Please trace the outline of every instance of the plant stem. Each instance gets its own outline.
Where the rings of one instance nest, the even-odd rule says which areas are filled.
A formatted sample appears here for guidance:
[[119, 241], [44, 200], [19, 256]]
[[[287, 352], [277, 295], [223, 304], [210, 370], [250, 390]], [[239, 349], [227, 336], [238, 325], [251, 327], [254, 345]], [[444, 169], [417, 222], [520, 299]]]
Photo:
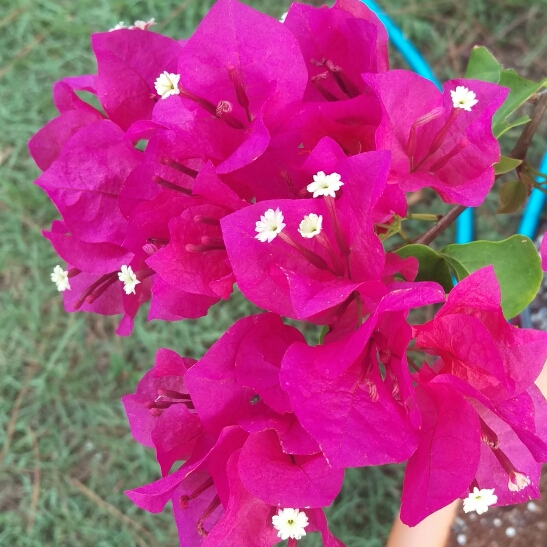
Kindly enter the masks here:
[[524, 160], [533, 137], [536, 132], [542, 117], [547, 109], [547, 95], [542, 94], [535, 106], [530, 121], [525, 127], [515, 146], [509, 155], [511, 158]]
[[463, 205], [456, 205], [447, 213], [434, 225], [414, 241], [414, 243], [427, 245], [431, 242], [455, 221], [458, 216], [467, 208]]
[[435, 222], [441, 219], [443, 215], [435, 214], [430, 214], [412, 213], [408, 213], [404, 219], [407, 220], [412, 220], [431, 221]]

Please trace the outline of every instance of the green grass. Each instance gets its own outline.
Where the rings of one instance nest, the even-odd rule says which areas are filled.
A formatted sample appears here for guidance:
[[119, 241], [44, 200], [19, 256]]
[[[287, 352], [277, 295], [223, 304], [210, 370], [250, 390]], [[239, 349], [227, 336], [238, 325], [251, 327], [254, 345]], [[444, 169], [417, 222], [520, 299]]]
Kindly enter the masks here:
[[[26, 143], [33, 133], [55, 115], [50, 93], [52, 82], [64, 76], [94, 72], [94, 64], [89, 45], [89, 33], [110, 28], [118, 22], [153, 17], [161, 24], [156, 28], [174, 37], [188, 36], [212, 3], [204, 0], [153, 0], [132, 2], [117, 0], [0, 0], [0, 277], [0, 546], [26, 547], [84, 547], [169, 546], [177, 544], [175, 528], [168, 513], [152, 516], [137, 509], [125, 497], [122, 491], [156, 479], [159, 473], [152, 453], [132, 441], [119, 398], [132, 389], [151, 364], [157, 347], [170, 347], [183, 354], [198, 358], [238, 316], [250, 309], [239, 295], [219, 306], [205, 319], [175, 324], [146, 324], [141, 313], [133, 336], [125, 340], [114, 336], [115, 320], [65, 312], [48, 275], [58, 260], [40, 232], [57, 216], [53, 207], [32, 181], [40, 174], [27, 155]], [[547, 3], [531, 2], [524, 13], [521, 0], [476, 0], [470, 1], [394, 0], [384, 3], [404, 30], [433, 63], [440, 79], [462, 74], [470, 48], [476, 41], [487, 45], [509, 66], [514, 65], [530, 77], [547, 73], [545, 28], [547, 24]], [[396, 509], [401, 468], [349, 470], [343, 492], [330, 511], [334, 530], [351, 546], [376, 547], [382, 545]], [[486, 202], [478, 227], [484, 237], [503, 237], [514, 225], [494, 217], [495, 198]], [[260, 0], [253, 4], [279, 16], [289, 3]], [[547, 143], [540, 138], [532, 156], [536, 161]]]

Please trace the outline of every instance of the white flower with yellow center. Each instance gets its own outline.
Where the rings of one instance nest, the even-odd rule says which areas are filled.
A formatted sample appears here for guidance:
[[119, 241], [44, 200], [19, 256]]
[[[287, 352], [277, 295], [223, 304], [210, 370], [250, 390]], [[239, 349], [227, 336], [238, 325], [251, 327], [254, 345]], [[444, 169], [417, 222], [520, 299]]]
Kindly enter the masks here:
[[336, 193], [344, 183], [340, 180], [341, 178], [338, 173], [333, 173], [327, 176], [322, 170], [312, 177], [314, 181], [307, 186], [307, 190], [312, 193], [314, 198], [321, 196], [326, 196], [335, 197]]
[[261, 216], [259, 221], [257, 221], [255, 230], [258, 234], [254, 237], [262, 242], [272, 242], [275, 238], [285, 227], [283, 214], [279, 208], [275, 208], [277, 210], [269, 209]]
[[275, 529], [278, 530], [278, 536], [282, 541], [290, 538], [299, 540], [306, 535], [305, 529], [309, 523], [308, 518], [305, 512], [290, 508], [283, 509], [279, 509], [277, 515], [272, 516], [272, 523]]
[[51, 279], [56, 285], [58, 291], [62, 292], [66, 290], [70, 290], [71, 289], [68, 276], [68, 271], [64, 270], [57, 264], [54, 268], [53, 273], [51, 273]]
[[494, 494], [494, 489], [479, 489], [475, 486], [474, 489], [463, 502], [463, 509], [465, 513], [476, 511], [478, 515], [485, 513], [491, 505], [497, 504], [497, 495]]
[[519, 472], [514, 472], [514, 476], [510, 476], [508, 483], [508, 489], [513, 492], [517, 492], [522, 490], [530, 485], [531, 481], [530, 481], [529, 477]]
[[118, 272], [118, 279], [124, 283], [124, 289], [126, 294], [135, 294], [135, 289], [136, 285], [141, 283], [137, 278], [136, 274], [132, 270], [131, 266], [122, 265], [120, 272]]
[[154, 84], [157, 93], [164, 99], [172, 95], [178, 95], [180, 92], [178, 85], [180, 78], [179, 74], [168, 73], [167, 71], [164, 71], [156, 80]]
[[307, 238], [312, 238], [320, 233], [322, 229], [322, 222], [323, 218], [322, 215], [318, 215], [313, 213], [308, 214], [310, 215], [306, 215], [300, 223], [298, 230], [302, 237]]
[[463, 86], [457, 86], [455, 90], [451, 90], [450, 92], [453, 103], [454, 108], [460, 108], [466, 111], [470, 112], [473, 106], [477, 104], [478, 101], [474, 92]]
[[116, 26], [112, 28], [108, 31], [111, 32], [117, 30], [118, 30], [122, 29], [127, 28], [124, 23], [125, 22], [121, 21], [119, 23], [115, 25]]

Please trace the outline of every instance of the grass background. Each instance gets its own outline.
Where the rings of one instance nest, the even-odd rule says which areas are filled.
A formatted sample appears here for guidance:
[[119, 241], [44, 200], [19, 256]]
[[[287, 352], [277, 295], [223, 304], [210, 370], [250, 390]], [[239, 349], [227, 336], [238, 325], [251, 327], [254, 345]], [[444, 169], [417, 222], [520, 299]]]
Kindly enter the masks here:
[[[198, 358], [236, 318], [250, 309], [239, 295], [214, 309], [207, 318], [175, 324], [146, 324], [142, 312], [132, 338], [123, 339], [114, 336], [115, 319], [65, 313], [49, 274], [58, 260], [40, 233], [57, 215], [43, 193], [31, 183], [40, 174], [27, 155], [26, 142], [35, 131], [55, 115], [50, 95], [51, 83], [64, 76], [94, 72], [88, 34], [110, 28], [118, 22], [155, 17], [159, 25], [155, 29], [177, 38], [189, 35], [212, 4], [210, 0], [55, 0], [0, 0], [0, 501], [0, 547], [149, 547], [178, 545], [175, 529], [168, 512], [153, 516], [136, 509], [122, 492], [159, 477], [153, 453], [132, 441], [118, 397], [133, 390], [138, 380], [151, 365], [157, 347], [168, 347], [189, 356]], [[463, 75], [468, 52], [476, 42], [488, 46], [507, 67], [513, 66], [526, 76], [538, 78], [547, 74], [547, 1], [498, 0], [384, 0], [383, 5], [432, 64], [440, 80]], [[397, 505], [401, 468], [349, 470], [343, 492], [330, 511], [333, 530], [351, 547], [377, 547], [383, 544]], [[495, 218], [495, 195], [481, 209], [478, 222], [480, 236], [498, 239], [513, 233], [517, 219]], [[288, 1], [257, 0], [249, 3], [278, 17], [288, 7]], [[530, 158], [536, 162], [547, 145], [544, 132], [538, 137]], [[436, 212], [435, 203], [426, 198], [420, 207]], [[393, 65], [404, 66], [396, 54]], [[506, 145], [509, 149], [514, 135], [509, 134]]]

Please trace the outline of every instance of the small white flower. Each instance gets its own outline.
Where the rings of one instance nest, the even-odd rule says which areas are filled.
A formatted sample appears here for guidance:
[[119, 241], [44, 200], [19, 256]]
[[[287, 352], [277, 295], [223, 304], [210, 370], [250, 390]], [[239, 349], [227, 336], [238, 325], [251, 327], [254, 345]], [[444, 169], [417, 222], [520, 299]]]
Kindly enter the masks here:
[[135, 28], [143, 30], [146, 30], [151, 26], [155, 25], [155, 18], [152, 18], [148, 21], [143, 21], [139, 20], [135, 21], [133, 26], [129, 27], [132, 29], [136, 29]]
[[168, 73], [167, 71], [164, 71], [156, 80], [154, 85], [157, 92], [160, 96], [164, 99], [172, 95], [180, 94], [180, 91], [178, 85], [180, 78], [179, 74]]
[[53, 273], [51, 273], [51, 280], [57, 285], [57, 290], [61, 292], [67, 290], [71, 289], [68, 276], [68, 271], [64, 270], [57, 264], [54, 268]]
[[254, 237], [262, 242], [272, 242], [275, 238], [285, 227], [283, 214], [279, 208], [275, 208], [277, 210], [269, 209], [261, 216], [260, 221], [257, 221], [255, 230], [258, 234]]
[[110, 29], [109, 32], [110, 32], [121, 29], [127, 28], [124, 23], [123, 21], [120, 21], [116, 26]]
[[453, 103], [454, 108], [460, 108], [470, 112], [472, 107], [478, 103], [478, 101], [474, 92], [463, 86], [457, 86], [455, 90], [451, 90], [450, 92]]
[[284, 12], [281, 16], [279, 20], [282, 23], [284, 23], [288, 14], [288, 12]]
[[344, 183], [340, 180], [340, 176], [338, 173], [334, 173], [327, 175], [322, 171], [313, 176], [314, 182], [307, 186], [307, 190], [313, 193], [313, 197], [315, 198], [319, 196], [326, 196], [335, 197], [336, 193]]
[[118, 279], [124, 283], [124, 289], [126, 294], [135, 294], [135, 289], [136, 285], [141, 283], [137, 278], [131, 267], [131, 266], [122, 265], [121, 270], [118, 274]]
[[275, 529], [278, 530], [278, 536], [282, 541], [290, 538], [299, 540], [306, 535], [305, 527], [309, 524], [307, 515], [304, 512], [297, 509], [287, 508], [283, 509], [279, 509], [277, 515], [272, 516], [272, 523]]
[[463, 502], [463, 509], [465, 513], [476, 511], [478, 515], [485, 513], [490, 505], [497, 503], [497, 495], [494, 494], [494, 489], [479, 489], [475, 486], [474, 489]]
[[522, 490], [531, 484], [530, 478], [519, 472], [515, 472], [514, 475], [509, 477], [508, 486], [509, 490], [513, 492], [517, 492]]
[[322, 229], [322, 222], [323, 218], [322, 215], [317, 215], [313, 213], [308, 214], [310, 215], [306, 215], [300, 223], [298, 231], [305, 238], [312, 238], [320, 233]]

